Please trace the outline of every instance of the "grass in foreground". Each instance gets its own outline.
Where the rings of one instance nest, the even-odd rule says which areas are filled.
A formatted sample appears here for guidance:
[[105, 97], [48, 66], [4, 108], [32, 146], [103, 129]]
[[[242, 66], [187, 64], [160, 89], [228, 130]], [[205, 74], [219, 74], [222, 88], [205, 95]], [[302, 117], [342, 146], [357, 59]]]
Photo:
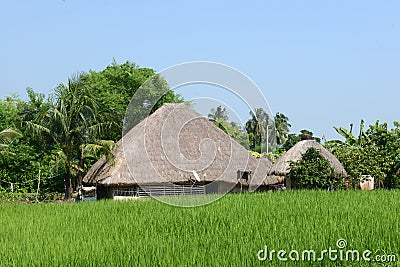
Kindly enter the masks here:
[[273, 261], [260, 261], [256, 254], [267, 245], [268, 249], [292, 251], [315, 250], [318, 258], [322, 249], [337, 249], [336, 242], [341, 238], [347, 241], [347, 249], [362, 251], [369, 249], [375, 254], [395, 254], [399, 262], [399, 246], [400, 242], [399, 223], [400, 191], [375, 191], [371, 192], [353, 191], [328, 192], [324, 191], [290, 191], [285, 192], [228, 195], [216, 202], [208, 205], [194, 208], [181, 208], [166, 205], [155, 200], [120, 202], [111, 201], [71, 204], [8, 204], [0, 205], [0, 266], [252, 266], [256, 265], [307, 266], [335, 266], [358, 265], [371, 266], [371, 262], [337, 261], [330, 261], [326, 254], [324, 262], [299, 261], [295, 263], [290, 260], [286, 263], [278, 261], [275, 253]]

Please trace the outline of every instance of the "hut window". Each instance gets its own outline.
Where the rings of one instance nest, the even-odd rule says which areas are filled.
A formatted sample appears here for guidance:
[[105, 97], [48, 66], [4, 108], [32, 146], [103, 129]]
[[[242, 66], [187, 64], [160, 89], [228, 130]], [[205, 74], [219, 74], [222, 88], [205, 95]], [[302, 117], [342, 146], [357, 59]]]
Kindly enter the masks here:
[[251, 170], [243, 169], [237, 171], [237, 179], [239, 182], [242, 178], [243, 179], [247, 181], [251, 178]]

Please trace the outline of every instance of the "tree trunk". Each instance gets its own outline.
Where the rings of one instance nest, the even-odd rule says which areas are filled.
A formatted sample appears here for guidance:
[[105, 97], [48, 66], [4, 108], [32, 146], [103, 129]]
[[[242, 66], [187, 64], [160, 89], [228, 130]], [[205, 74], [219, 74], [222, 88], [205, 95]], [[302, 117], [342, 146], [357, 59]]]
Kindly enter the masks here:
[[39, 202], [38, 197], [40, 187], [41, 177], [41, 170], [40, 165], [39, 163], [38, 172], [38, 182], [36, 194], [36, 200], [37, 204]]
[[67, 165], [65, 179], [64, 178], [65, 194], [65, 200], [71, 200], [72, 196], [71, 187], [71, 176], [70, 169], [69, 165]]
[[82, 185], [83, 178], [83, 174], [84, 174], [82, 170], [84, 169], [84, 153], [83, 149], [81, 149], [80, 158], [78, 173], [78, 178], [77, 189], [75, 190], [78, 190]]

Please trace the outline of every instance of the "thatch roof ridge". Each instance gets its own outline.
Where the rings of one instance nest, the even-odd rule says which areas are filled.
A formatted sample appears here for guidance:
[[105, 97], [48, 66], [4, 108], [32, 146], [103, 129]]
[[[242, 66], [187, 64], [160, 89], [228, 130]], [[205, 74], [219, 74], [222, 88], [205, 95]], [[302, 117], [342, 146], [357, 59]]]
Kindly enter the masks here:
[[300, 160], [302, 156], [308, 149], [308, 148], [312, 147], [318, 150], [324, 158], [325, 158], [329, 161], [331, 166], [334, 168], [335, 172], [342, 175], [347, 176], [347, 172], [337, 158], [329, 151], [325, 148], [319, 143], [314, 140], [304, 140], [299, 142], [294, 146], [290, 149], [283, 155], [276, 160], [269, 172], [269, 175], [274, 176], [284, 176], [289, 173], [290, 169], [290, 161], [296, 162]]
[[[229, 182], [236, 182], [236, 170], [243, 168], [249, 168], [256, 172], [254, 176], [255, 180], [261, 181], [265, 184], [276, 183], [275, 179], [267, 179], [267, 173], [272, 165], [270, 161], [259, 164], [259, 160], [255, 158], [243, 147], [232, 138], [227, 135], [213, 123], [190, 107], [183, 104], [165, 104], [133, 128], [119, 141], [112, 152], [115, 159], [113, 163], [107, 163], [105, 156], [96, 162], [84, 178], [84, 183], [111, 185], [125, 185], [151, 183], [168, 182], [178, 183], [187, 182], [190, 173], [184, 170], [196, 170], [204, 182], [213, 181], [217, 179]], [[215, 151], [214, 159], [209, 155], [208, 151]], [[176, 145], [180, 148], [179, 152], [174, 152]], [[125, 154], [129, 156], [125, 160]]]

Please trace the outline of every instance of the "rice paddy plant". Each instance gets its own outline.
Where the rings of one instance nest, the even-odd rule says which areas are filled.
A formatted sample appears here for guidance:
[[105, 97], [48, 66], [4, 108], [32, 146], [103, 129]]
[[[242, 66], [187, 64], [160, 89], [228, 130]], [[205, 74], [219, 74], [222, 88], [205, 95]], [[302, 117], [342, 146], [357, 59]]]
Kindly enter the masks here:
[[[153, 199], [134, 201], [104, 201], [80, 203], [26, 204], [0, 204], [0, 266], [266, 266], [322, 266], [371, 266], [371, 262], [357, 261], [332, 261], [326, 256], [323, 262], [305, 261], [279, 261], [275, 253], [272, 261], [268, 260], [260, 261], [256, 255], [267, 246], [268, 250], [284, 250], [288, 252], [292, 250], [314, 250], [318, 252], [328, 248], [337, 249], [337, 240], [344, 239], [347, 243], [346, 249], [371, 250], [375, 254], [395, 254], [399, 260], [400, 251], [399, 216], [399, 191], [377, 191], [372, 192], [352, 191], [294, 191], [271, 193], [239, 194], [230, 194], [211, 204], [193, 208], [184, 208], [169, 206]], [[398, 262], [390, 263], [395, 267]]]

